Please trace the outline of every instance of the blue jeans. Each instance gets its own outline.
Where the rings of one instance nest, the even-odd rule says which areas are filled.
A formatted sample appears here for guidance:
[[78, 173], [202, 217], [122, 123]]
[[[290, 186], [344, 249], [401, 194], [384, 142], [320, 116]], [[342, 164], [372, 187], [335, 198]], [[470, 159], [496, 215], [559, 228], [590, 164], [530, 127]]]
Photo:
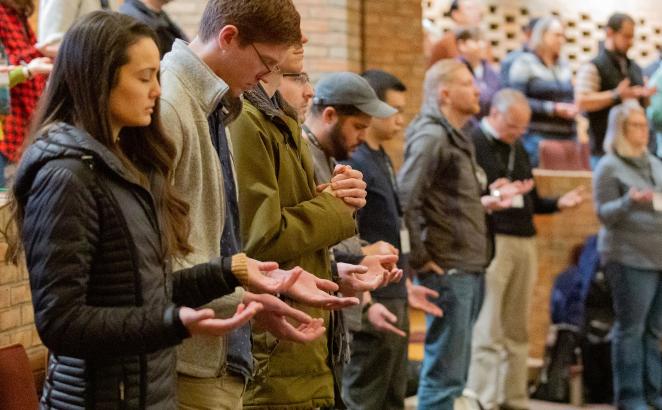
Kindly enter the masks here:
[[439, 292], [440, 297], [433, 302], [442, 309], [445, 314], [440, 318], [426, 314], [426, 331], [424, 357], [418, 391], [418, 410], [452, 410], [454, 400], [462, 395], [467, 379], [471, 353], [472, 330], [482, 304], [484, 292], [484, 274], [462, 273], [451, 275], [439, 275], [432, 273], [420, 273], [419, 278], [421, 284]]
[[662, 409], [662, 358], [660, 352], [660, 340], [662, 340], [662, 271], [639, 269], [615, 263], [607, 263], [605, 270], [611, 289], [616, 320], [612, 345], [612, 355], [614, 379], [614, 390], [615, 402], [619, 409], [636, 410], [646, 410], [649, 404], [658, 409]]

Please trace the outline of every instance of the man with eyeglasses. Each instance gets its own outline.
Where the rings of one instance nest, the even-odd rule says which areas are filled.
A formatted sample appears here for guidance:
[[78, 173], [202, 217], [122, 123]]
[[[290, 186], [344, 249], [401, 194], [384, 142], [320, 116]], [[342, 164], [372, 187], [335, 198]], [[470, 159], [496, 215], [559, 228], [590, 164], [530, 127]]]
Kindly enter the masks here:
[[[537, 275], [537, 252], [533, 213], [550, 213], [575, 207], [583, 202], [584, 187], [580, 186], [558, 198], [544, 198], [539, 196], [535, 186], [527, 193], [512, 197], [510, 208], [494, 211], [487, 216], [490, 230], [495, 236], [494, 256], [485, 273], [485, 298], [473, 331], [471, 363], [469, 372], [468, 387], [475, 392], [486, 409], [528, 409], [527, 378], [528, 336], [528, 320], [534, 283]], [[531, 116], [531, 111], [527, 99], [521, 92], [511, 89], [502, 89], [493, 96], [490, 113], [471, 132], [477, 163], [485, 172], [490, 185], [501, 179], [532, 184], [532, 172], [528, 157], [520, 140], [527, 129]], [[502, 397], [504, 402], [497, 402]]]
[[[245, 93], [243, 113], [230, 127], [237, 169], [242, 234], [248, 254], [258, 258], [274, 259], [287, 269], [297, 265], [318, 276], [314, 280], [333, 278], [329, 247], [355, 234], [354, 211], [365, 204], [365, 185], [360, 174], [347, 167], [332, 178], [333, 185], [320, 192], [315, 184], [313, 164], [306, 144], [301, 136], [300, 119], [304, 116], [307, 103], [311, 96], [307, 75], [302, 74], [304, 45], [307, 40], [304, 35], [300, 44], [291, 48], [286, 59], [280, 66], [282, 72], [275, 72], [263, 79], [257, 87]], [[357, 298], [345, 298], [336, 303], [313, 304], [318, 308], [304, 310], [315, 317], [322, 317], [327, 328], [325, 337], [304, 346], [276, 340], [270, 333], [255, 328], [253, 335], [254, 353], [257, 364], [256, 377], [248, 387], [245, 402], [245, 409], [283, 408], [336, 408], [338, 395], [334, 388], [332, 352], [337, 343], [333, 330], [337, 325], [327, 310], [340, 308], [358, 303]], [[279, 85], [289, 97], [296, 97], [296, 103], [288, 104], [279, 91]], [[342, 271], [341, 264], [337, 264], [340, 275]], [[305, 86], [297, 92], [297, 85]], [[301, 307], [300, 300], [294, 307]]]
[[[240, 230], [239, 211], [231, 147], [225, 127], [242, 112], [240, 95], [253, 87], [263, 78], [278, 69], [278, 64], [283, 61], [290, 46], [301, 42], [300, 17], [291, 0], [209, 0], [203, 13], [198, 36], [189, 44], [177, 39], [171, 51], [164, 56], [161, 68], [162, 95], [160, 100], [163, 128], [173, 140], [176, 148], [174, 183], [190, 206], [191, 229], [189, 240], [194, 250], [186, 259], [174, 261], [181, 268], [221, 255], [236, 255], [243, 251]], [[178, 351], [178, 397], [180, 409], [242, 409], [245, 386], [253, 374], [250, 326], [244, 326], [221, 338], [194, 337], [187, 340]], [[263, 304], [267, 313], [255, 321], [279, 337], [305, 342], [321, 336], [324, 330], [320, 321], [311, 319], [309, 315], [292, 308], [272, 295], [257, 295], [238, 288], [235, 293], [210, 304], [219, 317], [230, 317], [241, 303], [259, 302]], [[245, 266], [264, 270], [264, 265], [248, 257]], [[277, 274], [287, 278], [293, 272], [271, 270], [270, 275]], [[295, 323], [304, 322], [302, 327], [292, 327], [287, 317]], [[279, 21], [273, 25], [265, 25], [263, 21]]]
[[303, 124], [307, 112], [310, 106], [310, 102], [314, 95], [314, 90], [310, 80], [309, 75], [305, 72], [291, 73], [293, 72], [287, 72], [282, 74], [282, 80], [278, 89], [283, 98], [290, 106], [296, 110], [298, 122]]

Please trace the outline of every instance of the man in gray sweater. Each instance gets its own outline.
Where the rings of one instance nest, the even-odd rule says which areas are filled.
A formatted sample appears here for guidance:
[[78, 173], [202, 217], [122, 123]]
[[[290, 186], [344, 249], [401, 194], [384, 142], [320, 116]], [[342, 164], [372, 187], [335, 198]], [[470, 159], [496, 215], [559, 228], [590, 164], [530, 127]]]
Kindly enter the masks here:
[[[241, 109], [240, 93], [254, 86], [262, 78], [279, 69], [278, 64], [285, 59], [289, 47], [301, 41], [298, 13], [290, 0], [210, 0], [204, 10], [198, 36], [189, 44], [177, 39], [171, 52], [165, 55], [161, 68], [162, 95], [160, 100], [163, 126], [175, 144], [177, 150], [174, 183], [190, 204], [191, 229], [189, 240], [194, 249], [185, 259], [174, 261], [180, 268], [223, 254], [237, 254], [241, 249], [241, 244], [235, 241], [238, 221], [231, 149], [224, 126], [238, 116]], [[178, 397], [180, 409], [241, 409], [245, 386], [253, 371], [250, 328], [246, 326], [236, 330], [225, 337], [192, 337], [178, 349]], [[283, 319], [286, 315], [298, 322], [307, 321], [313, 326], [309, 335], [320, 336], [323, 332], [321, 323], [270, 295], [256, 295], [238, 288], [232, 295], [213, 301], [210, 305], [221, 318], [232, 315], [240, 303], [260, 302], [274, 317], [268, 322], [278, 328], [266, 327], [279, 337], [289, 330], [305, 340], [305, 336]], [[266, 265], [248, 258], [248, 266], [264, 270]], [[286, 278], [289, 273], [281, 271]]]
[[427, 71], [424, 86], [425, 98], [421, 113], [411, 123], [406, 134], [405, 161], [397, 179], [411, 242], [410, 265], [417, 271], [419, 279], [424, 286], [439, 292], [440, 296], [435, 302], [444, 312], [444, 317], [427, 316], [427, 332], [424, 357], [418, 393], [420, 409], [451, 410], [455, 399], [461, 396], [465, 386], [469, 366], [472, 328], [483, 301], [484, 272], [491, 256], [485, 212], [504, 208], [510, 204], [506, 197], [483, 195], [487, 188], [487, 179], [482, 169], [477, 165], [472, 141], [460, 131], [469, 119], [479, 111], [479, 92], [468, 69], [460, 62], [453, 60], [443, 60], [436, 63]]

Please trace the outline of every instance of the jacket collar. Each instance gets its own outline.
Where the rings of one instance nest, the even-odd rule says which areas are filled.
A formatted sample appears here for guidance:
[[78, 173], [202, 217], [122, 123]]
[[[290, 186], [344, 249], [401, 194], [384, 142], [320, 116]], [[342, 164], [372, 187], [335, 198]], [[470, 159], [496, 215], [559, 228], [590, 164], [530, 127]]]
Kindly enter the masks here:
[[229, 88], [228, 84], [214, 73], [190, 48], [186, 42], [178, 38], [173, 45], [172, 50], [164, 56], [161, 69], [165, 71], [172, 70], [197, 103], [201, 106], [207, 117], [214, 112], [222, 101], [223, 97], [228, 94]]
[[472, 142], [459, 130], [456, 129], [446, 118], [440, 111], [438, 107], [430, 104], [425, 104], [422, 109], [421, 114], [422, 116], [427, 118], [429, 122], [435, 123], [442, 127], [446, 133], [451, 143], [461, 149], [467, 151], [471, 151], [471, 146]]
[[244, 98], [249, 101], [261, 112], [271, 119], [278, 118], [285, 120], [283, 116], [285, 115], [293, 119], [296, 119], [296, 113], [283, 98], [280, 92], [276, 91], [272, 99], [270, 98], [263, 87], [259, 83], [254, 89], [244, 92]]

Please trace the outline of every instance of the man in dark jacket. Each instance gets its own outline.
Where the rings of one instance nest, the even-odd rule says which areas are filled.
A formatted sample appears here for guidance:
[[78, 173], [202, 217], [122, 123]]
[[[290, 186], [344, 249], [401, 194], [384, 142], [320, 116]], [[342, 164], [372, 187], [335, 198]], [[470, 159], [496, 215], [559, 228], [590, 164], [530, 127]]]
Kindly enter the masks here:
[[606, 133], [609, 109], [627, 99], [640, 99], [643, 104], [656, 90], [643, 87], [644, 81], [641, 68], [631, 59], [627, 57], [627, 53], [633, 44], [635, 28], [635, 21], [631, 16], [621, 13], [614, 13], [608, 20], [606, 26], [606, 39], [603, 47], [597, 57], [582, 66], [578, 72], [575, 90], [575, 100], [580, 111], [586, 112], [589, 120], [589, 131], [591, 154], [591, 164], [593, 168], [604, 154], [603, 143]]
[[171, 50], [173, 44], [176, 39], [181, 39], [188, 42], [186, 34], [173, 22], [163, 8], [163, 7], [172, 0], [125, 0], [118, 10], [119, 12], [133, 17], [146, 24], [156, 32], [159, 42], [159, 49], [162, 56]]
[[479, 111], [479, 92], [475, 85], [471, 74], [464, 64], [455, 60], [442, 60], [427, 70], [424, 86], [424, 102], [421, 113], [415, 118], [407, 130], [405, 161], [398, 176], [398, 184], [406, 222], [411, 242], [410, 265], [418, 271], [418, 276], [423, 285], [439, 292], [440, 296], [435, 302], [445, 313], [441, 318], [428, 315], [425, 353], [418, 393], [420, 409], [451, 410], [455, 399], [461, 396], [465, 386], [469, 364], [472, 328], [483, 299], [483, 275], [489, 261], [488, 236], [485, 211], [499, 209], [509, 204], [507, 199], [483, 195], [487, 188], [486, 176], [476, 163], [473, 144], [460, 130], [469, 119]]
[[[349, 408], [358, 410], [403, 409], [407, 382], [407, 355], [409, 323], [408, 316], [408, 295], [412, 300], [412, 307], [423, 308], [430, 314], [441, 315], [439, 308], [427, 300], [426, 296], [437, 297], [437, 293], [421, 286], [411, 284], [408, 278], [370, 292], [371, 301], [363, 305], [363, 312], [351, 343], [351, 360], [345, 366], [343, 376], [343, 398]], [[398, 266], [404, 267], [409, 250], [408, 233], [402, 222], [402, 212], [398, 196], [394, 168], [389, 157], [382, 147], [382, 143], [397, 138], [403, 129], [404, 121], [402, 113], [406, 104], [406, 87], [398, 78], [381, 70], [369, 70], [361, 74], [375, 91], [378, 98], [397, 110], [397, 114], [384, 118], [373, 118], [364, 138], [364, 142], [356, 149], [347, 163], [363, 173], [367, 186], [367, 205], [357, 213], [360, 238], [373, 244], [383, 240], [397, 249], [399, 257]]]
[[[495, 234], [495, 254], [485, 274], [485, 298], [474, 329], [472, 360], [469, 375], [468, 385], [478, 396], [485, 408], [528, 409], [527, 380], [528, 333], [528, 316], [534, 283], [537, 275], [537, 250], [533, 213], [549, 213], [579, 205], [583, 200], [581, 187], [558, 198], [541, 198], [534, 187], [526, 194], [513, 197], [511, 208], [491, 213], [489, 217], [490, 231]], [[485, 171], [489, 184], [504, 178], [513, 181], [522, 181], [532, 187], [532, 172], [527, 153], [519, 140], [527, 128], [531, 115], [531, 110], [524, 94], [512, 89], [503, 89], [494, 96], [490, 113], [471, 133], [475, 148], [477, 164]], [[506, 368], [505, 376], [501, 377], [500, 370]], [[503, 404], [496, 401], [503, 396]]]

